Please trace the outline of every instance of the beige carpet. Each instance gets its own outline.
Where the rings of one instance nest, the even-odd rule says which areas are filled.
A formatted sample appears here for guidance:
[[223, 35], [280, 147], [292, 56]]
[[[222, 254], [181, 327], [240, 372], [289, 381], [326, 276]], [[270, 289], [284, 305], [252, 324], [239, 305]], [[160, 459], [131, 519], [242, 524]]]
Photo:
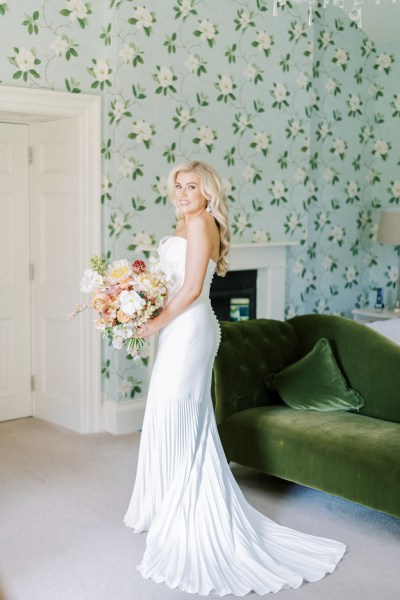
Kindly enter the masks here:
[[[140, 434], [115, 437], [108, 434], [81, 436], [51, 425], [37, 419], [25, 419], [0, 424], [0, 600], [149, 600], [192, 599], [197, 597], [144, 579], [135, 569], [144, 551], [145, 534], [136, 535], [122, 525], [122, 520], [133, 486]], [[303, 585], [300, 589], [280, 591], [277, 597], [281, 600], [400, 600], [400, 520], [331, 496], [269, 477], [256, 471], [233, 465], [232, 470], [247, 498], [255, 507], [281, 524], [310, 533], [340, 540], [348, 544], [349, 549], [336, 571], [319, 582]]]

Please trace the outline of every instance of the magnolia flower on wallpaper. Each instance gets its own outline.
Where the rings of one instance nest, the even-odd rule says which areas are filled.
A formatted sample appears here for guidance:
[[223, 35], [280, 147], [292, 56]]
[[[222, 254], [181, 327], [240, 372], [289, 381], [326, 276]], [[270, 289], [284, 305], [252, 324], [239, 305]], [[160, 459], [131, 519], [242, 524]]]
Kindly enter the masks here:
[[88, 21], [87, 16], [92, 14], [91, 5], [88, 3], [86, 3], [82, 0], [66, 0], [65, 8], [60, 11], [60, 14], [64, 16], [68, 16], [71, 22], [78, 21], [79, 25], [83, 28], [88, 25]]
[[359, 274], [357, 269], [353, 266], [346, 266], [344, 272], [343, 276], [345, 280], [345, 288], [348, 289], [357, 284], [358, 283], [357, 278]]
[[232, 100], [236, 99], [234, 93], [233, 95], [233, 90], [237, 87], [230, 76], [226, 75], [218, 75], [219, 82], [214, 85], [219, 90], [220, 94], [217, 98], [217, 100], [227, 102], [228, 98]]
[[360, 191], [359, 184], [355, 181], [350, 181], [349, 183], [348, 181], [345, 190], [347, 196], [346, 201], [347, 203], [351, 203], [351, 204], [356, 201], [358, 202], [360, 199], [359, 195]]
[[173, 69], [163, 65], [161, 66], [157, 66], [157, 73], [153, 75], [153, 78], [159, 85], [156, 90], [156, 93], [162, 93], [166, 95], [168, 91], [175, 93], [177, 91], [173, 84], [177, 79], [173, 72]]
[[127, 64], [131, 62], [135, 54], [135, 48], [133, 44], [129, 44], [125, 43], [121, 49], [119, 50], [118, 55], [122, 58], [123, 62]]
[[271, 241], [271, 234], [262, 229], [258, 229], [258, 230], [253, 231], [252, 238], [252, 242], [257, 243], [265, 243]]
[[348, 62], [350, 58], [350, 56], [348, 52], [342, 48], [337, 48], [332, 59], [332, 62], [340, 65], [344, 71], [346, 70]]
[[391, 203], [400, 204], [400, 180], [395, 180], [397, 181], [392, 181], [390, 182], [390, 186], [387, 190], [390, 195], [389, 202]]
[[331, 232], [328, 238], [331, 242], [332, 241], [336, 242], [338, 246], [341, 246], [343, 242], [345, 235], [345, 231], [343, 227], [336, 225], [332, 227]]
[[321, 264], [323, 269], [326, 271], [333, 272], [338, 266], [338, 262], [337, 258], [336, 258], [331, 255], [326, 255], [328, 256], [324, 256], [324, 257]]
[[144, 230], [139, 232], [134, 233], [132, 237], [132, 245], [127, 247], [130, 249], [139, 251], [142, 249], [146, 249], [155, 243], [155, 237]]
[[387, 74], [389, 74], [393, 61], [394, 63], [394, 59], [393, 55], [390, 55], [386, 53], [382, 53], [377, 56], [375, 61], [374, 68], [378, 71], [383, 71]]
[[378, 139], [374, 144], [372, 152], [375, 156], [380, 157], [385, 161], [391, 148], [391, 143], [381, 139]]
[[361, 108], [363, 104], [360, 98], [357, 94], [351, 94], [350, 93], [348, 101], [347, 99], [347, 104], [350, 110], [349, 109], [348, 115], [354, 117], [362, 114], [362, 112]]
[[305, 23], [297, 20], [291, 22], [290, 27], [288, 31], [289, 39], [291, 41], [298, 42], [302, 37], [306, 39], [307, 35], [305, 27]]
[[64, 56], [69, 46], [66, 36], [56, 36], [50, 46], [50, 48], [54, 50], [54, 51], [57, 56]]
[[196, 37], [199, 37], [202, 42], [207, 41], [209, 47], [212, 47], [214, 43], [216, 35], [218, 34], [218, 30], [217, 26], [212, 23], [209, 19], [204, 19], [199, 22], [198, 29], [193, 32]]
[[129, 24], [135, 25], [137, 30], [140, 31], [142, 28], [145, 33], [148, 37], [152, 32], [152, 26], [155, 21], [156, 23], [156, 17], [154, 12], [150, 12], [147, 8], [143, 6], [142, 7], [134, 7], [133, 12], [133, 17], [127, 20]]
[[216, 131], [211, 129], [207, 126], [201, 126], [197, 131], [197, 136], [193, 139], [193, 143], [198, 144], [200, 148], [206, 148], [210, 152], [212, 151], [214, 142], [217, 138]]
[[42, 63], [37, 57], [34, 49], [29, 50], [23, 47], [21, 48], [15, 47], [13, 48], [15, 55], [7, 58], [12, 65], [16, 66], [18, 70], [13, 74], [13, 79], [18, 79], [22, 77], [23, 81], [28, 81], [29, 75], [36, 79], [41, 78], [35, 67]]
[[267, 134], [262, 131], [258, 131], [253, 133], [253, 140], [250, 147], [255, 149], [257, 152], [262, 152], [263, 156], [267, 156], [270, 147], [272, 142], [271, 136]]
[[331, 144], [330, 152], [338, 156], [343, 160], [347, 146], [347, 142], [341, 138], [335, 138], [333, 141], [332, 146]]
[[261, 52], [262, 51], [267, 58], [270, 53], [271, 49], [274, 44], [274, 38], [265, 31], [260, 31], [256, 33], [255, 40], [252, 44], [255, 47]]
[[181, 106], [176, 109], [176, 116], [172, 117], [175, 124], [175, 129], [180, 127], [183, 131], [189, 123], [194, 123], [197, 121], [194, 117], [194, 109], [192, 108], [188, 109]]
[[233, 129], [234, 133], [238, 133], [242, 135], [246, 129], [250, 129], [254, 127], [251, 123], [250, 116], [243, 113], [238, 113], [236, 114], [235, 115], [235, 120], [232, 124]]
[[389, 287], [395, 288], [397, 284], [398, 276], [398, 267], [393, 265], [388, 265], [386, 271], [383, 273], [388, 280], [386, 284], [388, 288]]
[[268, 190], [273, 197], [271, 201], [271, 205], [279, 206], [281, 202], [282, 203], [287, 203], [287, 198], [285, 195], [288, 191], [284, 181], [278, 180], [276, 181], [271, 181], [272, 186]]
[[272, 106], [274, 108], [276, 107], [280, 109], [284, 106], [289, 106], [288, 97], [291, 95], [287, 88], [286, 84], [280, 83], [273, 83], [273, 88], [270, 92], [274, 99]]
[[341, 92], [341, 84], [334, 78], [329, 78], [326, 82], [324, 87], [327, 92], [331, 94], [336, 95]]
[[149, 148], [151, 143], [152, 138], [155, 133], [155, 127], [144, 120], [134, 121], [131, 133], [128, 134], [128, 138], [134, 139], [137, 144], [143, 143], [146, 148]]

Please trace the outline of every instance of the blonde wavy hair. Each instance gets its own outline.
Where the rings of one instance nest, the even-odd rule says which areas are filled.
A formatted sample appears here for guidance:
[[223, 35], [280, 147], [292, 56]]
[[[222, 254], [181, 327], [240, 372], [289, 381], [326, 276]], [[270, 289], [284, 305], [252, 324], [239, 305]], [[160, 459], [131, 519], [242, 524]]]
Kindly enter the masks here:
[[217, 224], [219, 230], [220, 240], [219, 258], [218, 258], [216, 271], [219, 276], [225, 276], [229, 268], [230, 233], [228, 219], [228, 207], [226, 195], [225, 195], [220, 177], [213, 167], [206, 163], [201, 161], [189, 161], [189, 162], [176, 166], [169, 175], [168, 180], [168, 191], [170, 199], [175, 208], [176, 216], [178, 220], [181, 218], [181, 213], [175, 199], [175, 188], [176, 178], [179, 173], [186, 172], [184, 173], [192, 172], [196, 173], [200, 180], [200, 190], [203, 196], [208, 199], [208, 207]]

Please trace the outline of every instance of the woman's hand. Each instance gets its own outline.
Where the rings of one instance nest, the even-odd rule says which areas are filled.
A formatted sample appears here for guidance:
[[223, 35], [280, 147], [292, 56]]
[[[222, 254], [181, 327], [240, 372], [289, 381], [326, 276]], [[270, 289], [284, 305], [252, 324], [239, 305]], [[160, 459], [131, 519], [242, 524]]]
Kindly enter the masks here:
[[145, 339], [150, 337], [154, 335], [159, 331], [160, 327], [158, 327], [156, 322], [158, 318], [155, 318], [150, 320], [146, 323], [137, 329], [137, 336]]

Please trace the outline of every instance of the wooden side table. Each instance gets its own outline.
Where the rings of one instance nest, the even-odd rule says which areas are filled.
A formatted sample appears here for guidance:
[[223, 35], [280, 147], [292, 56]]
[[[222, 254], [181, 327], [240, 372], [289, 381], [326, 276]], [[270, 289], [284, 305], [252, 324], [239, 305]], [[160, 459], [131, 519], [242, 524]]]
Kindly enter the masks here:
[[381, 320], [385, 320], [397, 318], [400, 318], [400, 312], [396, 312], [392, 310], [384, 309], [366, 308], [361, 309], [353, 309], [352, 311], [353, 319], [358, 322], [365, 323]]

